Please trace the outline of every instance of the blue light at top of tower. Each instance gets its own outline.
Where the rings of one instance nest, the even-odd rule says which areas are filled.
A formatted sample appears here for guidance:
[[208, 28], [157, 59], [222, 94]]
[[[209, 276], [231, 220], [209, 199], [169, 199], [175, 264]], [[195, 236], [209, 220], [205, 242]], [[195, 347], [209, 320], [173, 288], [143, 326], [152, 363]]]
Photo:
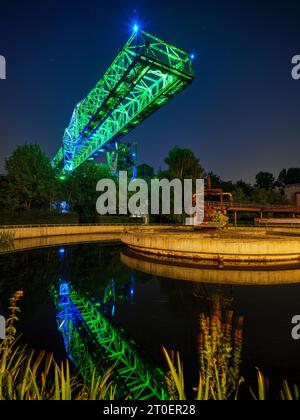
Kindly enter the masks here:
[[136, 24], [134, 24], [133, 28], [134, 32], [138, 32], [139, 30], [139, 26]]

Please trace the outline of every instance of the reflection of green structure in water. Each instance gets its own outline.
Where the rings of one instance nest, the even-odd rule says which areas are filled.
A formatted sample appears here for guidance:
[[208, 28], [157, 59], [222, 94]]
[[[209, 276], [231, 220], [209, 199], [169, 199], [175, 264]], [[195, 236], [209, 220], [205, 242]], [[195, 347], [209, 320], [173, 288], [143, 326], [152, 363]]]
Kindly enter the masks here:
[[82, 296], [67, 283], [60, 283], [59, 293], [53, 286], [51, 290], [57, 309], [57, 318], [59, 329], [63, 336], [67, 352], [73, 362], [80, 370], [85, 380], [89, 381], [95, 367], [97, 374], [102, 375], [110, 366], [115, 366], [113, 373], [113, 378], [117, 385], [117, 397], [139, 400], [155, 399], [164, 400], [170, 399], [163, 372], [152, 363], [142, 356], [136, 344], [117, 323], [100, 308], [95, 307], [90, 300]]

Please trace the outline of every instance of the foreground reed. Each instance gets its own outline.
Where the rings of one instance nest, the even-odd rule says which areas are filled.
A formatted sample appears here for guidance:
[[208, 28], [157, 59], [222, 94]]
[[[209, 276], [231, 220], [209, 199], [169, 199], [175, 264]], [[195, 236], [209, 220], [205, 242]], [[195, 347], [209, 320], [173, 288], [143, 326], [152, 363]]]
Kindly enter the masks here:
[[[243, 318], [238, 318], [236, 325], [233, 324], [234, 320], [232, 311], [227, 311], [223, 321], [221, 295], [214, 295], [212, 301], [212, 311], [211, 316], [200, 314], [199, 352], [199, 381], [198, 385], [195, 389], [196, 393], [196, 400], [227, 400], [232, 397], [237, 399], [240, 385], [244, 380], [240, 375], [240, 369], [242, 346], [242, 332]], [[168, 378], [168, 384], [171, 389], [174, 399], [185, 400], [185, 389], [184, 381], [183, 366], [178, 353], [174, 357], [174, 353], [169, 354], [165, 348], [162, 348], [170, 370]]]
[[[196, 400], [238, 400], [240, 387], [245, 382], [244, 378], [240, 375], [240, 369], [242, 349], [242, 334], [243, 320], [240, 316], [234, 325], [233, 311], [227, 311], [223, 317], [220, 297], [214, 295], [212, 303], [212, 311], [210, 317], [203, 314], [200, 315], [199, 354], [199, 381], [198, 386], [194, 388]], [[186, 400], [184, 372], [184, 367], [179, 354], [173, 352], [169, 353], [164, 347], [163, 352], [169, 368], [169, 372], [167, 377], [167, 381], [171, 398], [175, 400]], [[270, 399], [270, 395], [269, 382], [260, 369], [257, 369], [257, 390], [249, 386], [250, 395], [253, 399], [262, 401]], [[294, 385], [291, 387], [287, 381], [283, 381], [283, 387], [279, 394], [280, 400], [300, 400], [300, 386]]]
[[[112, 368], [99, 378], [95, 370], [92, 374], [91, 379], [88, 383], [83, 381], [80, 375], [70, 370], [68, 359], [59, 364], [55, 361], [53, 355], [43, 351], [37, 352], [29, 350], [27, 346], [20, 345], [15, 324], [18, 320], [19, 307], [18, 302], [22, 296], [23, 292], [16, 292], [11, 298], [9, 304], [9, 316], [6, 322], [6, 337], [0, 344], [0, 400], [114, 400], [116, 395], [116, 385], [112, 380]], [[214, 297], [211, 316], [200, 315], [199, 354], [199, 381], [195, 390], [195, 400], [238, 400], [240, 385], [245, 381], [240, 375], [240, 369], [242, 345], [242, 318], [238, 318], [235, 324], [232, 311], [227, 311], [223, 318], [220, 301]], [[179, 353], [169, 352], [163, 347], [164, 354], [170, 371], [166, 377], [171, 399], [176, 400], [186, 400], [184, 369]], [[250, 388], [250, 394], [254, 400], [266, 400], [270, 399], [269, 382], [261, 370], [257, 369], [257, 384], [256, 389]], [[300, 386], [291, 386], [284, 380], [279, 396], [281, 400], [300, 400]]]
[[[257, 391], [254, 391], [252, 387], [250, 387], [250, 392], [254, 400], [258, 400], [262, 401], [269, 400], [270, 396], [270, 392], [269, 381], [267, 377], [265, 377], [261, 370], [257, 368]], [[296, 385], [290, 386], [285, 379], [283, 382], [283, 387], [280, 391], [280, 399], [283, 401], [300, 401], [300, 386]]]
[[16, 335], [16, 329], [15, 324], [18, 319], [18, 314], [20, 310], [18, 306], [18, 302], [22, 295], [22, 292], [17, 292], [10, 298], [9, 312], [9, 316], [6, 323], [6, 337], [0, 344], [0, 400], [99, 400], [114, 400], [116, 386], [111, 380], [112, 369], [110, 369], [100, 378], [96, 376], [96, 372], [93, 372], [92, 379], [88, 384], [84, 382], [78, 374], [71, 374], [68, 359], [58, 364], [54, 359], [53, 354], [48, 354], [43, 351], [38, 353], [34, 351], [29, 350], [27, 346], [19, 345], [19, 339]]

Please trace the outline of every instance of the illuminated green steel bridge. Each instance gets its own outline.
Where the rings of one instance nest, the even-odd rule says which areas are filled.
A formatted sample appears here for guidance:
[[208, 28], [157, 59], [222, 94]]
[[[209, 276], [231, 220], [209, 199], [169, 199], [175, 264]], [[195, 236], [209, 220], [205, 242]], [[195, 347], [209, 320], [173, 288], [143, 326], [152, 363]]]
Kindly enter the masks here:
[[[190, 84], [193, 79], [192, 57], [186, 52], [146, 32], [137, 29], [133, 34], [99, 81], [86, 97], [75, 106], [69, 126], [65, 130], [62, 146], [51, 163], [65, 174], [72, 172], [86, 160], [92, 160], [106, 153], [108, 164], [111, 168], [116, 165], [118, 152], [122, 150], [122, 144], [118, 144], [123, 137]], [[132, 152], [134, 158], [135, 152]]]
[[101, 308], [96, 307], [92, 302], [70, 286], [68, 282], [59, 284], [59, 290], [55, 287], [51, 286], [51, 294], [54, 299], [57, 310], [57, 316], [58, 327], [63, 336], [66, 350], [70, 359], [76, 365], [87, 382], [91, 381], [94, 372], [100, 376], [113, 366], [112, 378], [116, 385], [116, 397], [124, 399], [145, 400], [153, 399], [162, 400], [171, 400], [167, 387], [164, 373], [141, 353], [137, 345], [121, 326]]

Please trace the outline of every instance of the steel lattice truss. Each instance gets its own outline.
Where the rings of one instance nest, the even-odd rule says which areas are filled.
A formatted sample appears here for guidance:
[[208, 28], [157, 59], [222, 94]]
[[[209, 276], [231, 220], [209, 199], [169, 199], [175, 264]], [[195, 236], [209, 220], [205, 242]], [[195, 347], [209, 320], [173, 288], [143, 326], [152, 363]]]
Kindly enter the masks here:
[[71, 359], [79, 368], [84, 378], [89, 381], [95, 368], [99, 375], [105, 372], [109, 367], [114, 366], [113, 377], [117, 385], [117, 394], [119, 398], [128, 398], [138, 400], [156, 399], [163, 400], [170, 399], [163, 372], [151, 362], [142, 356], [136, 344], [126, 333], [124, 329], [100, 309], [96, 308], [90, 301], [81, 295], [66, 283], [61, 283], [59, 294], [53, 287], [51, 291], [57, 308], [57, 318], [58, 326], [64, 338], [66, 349]]
[[102, 78], [85, 98], [76, 105], [69, 125], [65, 131], [62, 145], [53, 161], [53, 166], [63, 167], [65, 173], [71, 172], [87, 159], [92, 159], [110, 150], [116, 140], [120, 139], [192, 82], [193, 76], [192, 62], [188, 53], [158, 38], [143, 31], [137, 31], [132, 36], [107, 70]]

